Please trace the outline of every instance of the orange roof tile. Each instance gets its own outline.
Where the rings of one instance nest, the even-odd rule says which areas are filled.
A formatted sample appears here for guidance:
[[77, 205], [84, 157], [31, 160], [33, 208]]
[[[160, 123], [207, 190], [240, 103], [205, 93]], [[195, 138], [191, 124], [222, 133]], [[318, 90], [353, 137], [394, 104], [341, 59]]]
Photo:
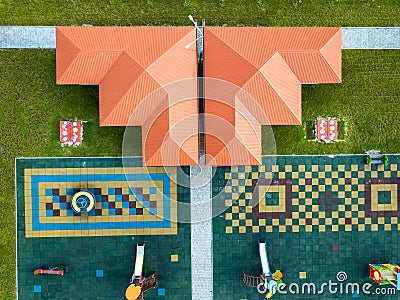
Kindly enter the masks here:
[[[205, 27], [204, 34], [204, 76], [224, 80], [237, 85], [239, 89], [232, 95], [232, 99], [221, 97], [219, 103], [214, 96], [211, 100], [207, 96], [212, 85], [205, 87], [206, 102], [205, 107], [206, 114], [215, 115], [223, 118], [245, 137], [249, 134], [249, 138], [235, 139], [242, 142], [246, 152], [242, 148], [243, 158], [249, 151], [256, 161], [261, 161], [261, 145], [257, 143], [257, 137], [252, 131], [257, 132], [261, 130], [261, 125], [292, 125], [301, 124], [301, 84], [316, 83], [336, 83], [341, 82], [341, 28], [285, 28], [245, 27]], [[212, 165], [223, 165], [238, 164], [244, 160], [233, 154], [228, 160], [227, 151], [239, 151], [239, 146], [232, 146], [232, 130], [225, 130], [225, 137], [218, 136], [218, 143], [212, 135], [206, 134], [206, 154], [213, 156]], [[237, 115], [245, 108], [254, 116], [255, 120], [250, 127], [244, 123], [239, 123]], [[205, 128], [212, 128], [216, 126], [214, 118], [206, 118]], [[236, 103], [240, 103], [243, 107], [238, 109]]]
[[[191, 126], [181, 129], [175, 125], [189, 114], [197, 116], [197, 89], [191, 89], [185, 91], [187, 100], [174, 107], [176, 99], [170, 99], [170, 92], [162, 88], [173, 82], [197, 76], [197, 67], [196, 46], [185, 50], [185, 45], [195, 40], [196, 36], [196, 29], [192, 27], [56, 27], [56, 34], [57, 84], [99, 84], [100, 126], [116, 126], [137, 125], [143, 127], [143, 156], [145, 165], [159, 165], [198, 164], [198, 138], [193, 138], [194, 130], [197, 137], [197, 121]], [[178, 146], [174, 141], [186, 138], [183, 144]], [[143, 102], [150, 94], [152, 99]], [[187, 135], [182, 138], [178, 135]]]
[[[192, 27], [57, 27], [57, 84], [98, 84], [100, 95], [100, 125], [113, 126], [142, 125], [144, 165], [181, 165], [198, 163], [197, 86], [178, 87], [172, 92], [167, 88], [170, 83], [197, 76], [196, 47], [187, 49], [183, 46], [195, 40], [196, 30]], [[301, 84], [310, 83], [341, 82], [341, 28], [297, 28], [205, 27], [204, 32], [204, 64], [205, 76], [220, 79], [233, 84], [234, 88], [220, 89], [211, 82], [205, 84], [206, 105], [206, 145], [207, 163], [213, 165], [261, 163], [261, 124], [301, 124]]]

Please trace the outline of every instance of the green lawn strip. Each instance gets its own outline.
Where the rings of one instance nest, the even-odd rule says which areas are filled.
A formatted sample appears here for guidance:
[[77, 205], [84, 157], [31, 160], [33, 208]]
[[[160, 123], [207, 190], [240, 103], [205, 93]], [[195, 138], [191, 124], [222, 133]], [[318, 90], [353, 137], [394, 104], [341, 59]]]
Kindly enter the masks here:
[[[55, 50], [0, 50], [0, 108], [0, 126], [1, 130], [0, 149], [0, 225], [2, 229], [0, 236], [0, 299], [13, 299], [15, 291], [15, 236], [14, 163], [14, 158], [22, 156], [26, 157], [75, 156], [120, 156], [123, 137], [125, 127], [99, 127], [98, 88], [93, 86], [60, 86], [55, 84]], [[63, 119], [72, 119], [77, 118], [85, 121], [83, 132], [84, 139], [81, 147], [61, 147], [59, 140], [59, 121]], [[135, 146], [136, 154], [140, 156], [141, 134], [137, 134], [138, 142]]]
[[[400, 91], [397, 85], [400, 79], [400, 52], [396, 50], [343, 50], [343, 82], [338, 84], [302, 85], [302, 116], [303, 122], [312, 121], [319, 117], [334, 117], [345, 122], [347, 129], [347, 134], [345, 141], [327, 144], [307, 141], [304, 137], [305, 133], [303, 126], [273, 126], [277, 147], [277, 154], [326, 154], [349, 153], [362, 153], [370, 149], [379, 149], [387, 153], [400, 153], [400, 131], [398, 125], [400, 121], [399, 109], [400, 105]], [[263, 153], [267, 152], [264, 146]]]
[[208, 25], [221, 25], [226, 24], [235, 26], [240, 24], [270, 26], [395, 26], [400, 24], [398, 17], [400, 13], [399, 5], [393, 0], [264, 0], [143, 0], [94, 0], [90, 1], [76, 0], [1, 0], [0, 5], [0, 25], [80, 25], [84, 24], [107, 25], [191, 25], [187, 18], [188, 13], [199, 19], [205, 18]]

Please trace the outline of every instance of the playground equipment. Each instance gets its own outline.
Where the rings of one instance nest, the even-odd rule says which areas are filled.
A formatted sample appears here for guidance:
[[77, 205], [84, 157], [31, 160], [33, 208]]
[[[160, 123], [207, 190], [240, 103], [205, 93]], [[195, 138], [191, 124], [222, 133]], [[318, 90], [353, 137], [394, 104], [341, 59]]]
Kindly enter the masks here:
[[137, 245], [136, 251], [136, 255], [135, 266], [133, 274], [130, 280], [130, 284], [126, 291], [125, 295], [128, 300], [143, 299], [143, 294], [150, 289], [156, 287], [156, 273], [154, 273], [150, 276], [146, 278], [142, 276], [143, 263], [144, 257], [144, 251], [145, 245]]
[[42, 274], [51, 275], [56, 275], [63, 276], [65, 271], [63, 268], [55, 267], [56, 268], [44, 269], [37, 269], [34, 271], [34, 275]]
[[78, 146], [81, 144], [82, 136], [82, 123], [79, 121], [70, 121], [66, 120], [64, 121], [60, 121], [60, 141], [62, 146]]
[[390, 284], [396, 287], [397, 290], [400, 290], [400, 267], [396, 265], [388, 264], [369, 264], [369, 277], [375, 282], [380, 285], [383, 285]]
[[381, 153], [383, 152], [379, 150], [370, 150], [366, 152], [367, 156], [366, 162], [369, 166], [379, 164], [384, 164], [386, 167], [388, 164], [388, 156]]
[[259, 293], [266, 293], [266, 298], [271, 298], [275, 294], [278, 287], [283, 283], [282, 280], [283, 275], [280, 270], [276, 270], [273, 274], [271, 271], [268, 259], [266, 248], [266, 243], [260, 241], [259, 246], [259, 253], [261, 262], [262, 270], [262, 274], [259, 276], [253, 276], [243, 273], [243, 281], [246, 285], [257, 289]]
[[77, 213], [88, 212], [92, 210], [94, 208], [95, 204], [95, 198], [93, 194], [87, 191], [79, 191], [72, 196], [71, 201], [71, 206], [73, 210]]
[[338, 136], [338, 123], [336, 119], [334, 119], [328, 118], [326, 119], [318, 118], [315, 124], [315, 129], [316, 139], [323, 142], [328, 143], [337, 140]]

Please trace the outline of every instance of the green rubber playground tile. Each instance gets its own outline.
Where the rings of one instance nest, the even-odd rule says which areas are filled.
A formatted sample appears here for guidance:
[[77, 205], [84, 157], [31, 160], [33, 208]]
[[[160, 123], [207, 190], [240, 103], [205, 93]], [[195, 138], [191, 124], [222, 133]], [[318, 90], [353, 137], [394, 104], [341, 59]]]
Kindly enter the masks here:
[[[306, 272], [307, 276], [306, 281], [318, 284], [331, 280], [335, 282], [338, 272], [346, 272], [349, 282], [369, 283], [376, 287], [368, 277], [368, 263], [400, 262], [399, 247], [400, 249], [399, 233], [397, 229], [398, 217], [396, 224], [391, 224], [391, 230], [384, 229], [384, 224], [378, 224], [378, 217], [371, 217], [372, 224], [365, 224], [365, 230], [359, 231], [357, 225], [352, 224], [349, 231], [345, 231], [345, 224], [339, 224], [337, 217], [332, 217], [332, 211], [337, 212], [341, 204], [351, 213], [351, 217], [359, 219], [359, 224], [364, 224], [364, 219], [359, 217], [357, 211], [352, 211], [351, 205], [358, 205], [358, 211], [365, 211], [365, 205], [359, 203], [359, 198], [366, 198], [366, 192], [358, 190], [358, 186], [366, 183], [365, 178], [385, 178], [389, 174], [378, 170], [374, 165], [370, 171], [365, 166], [365, 156], [361, 155], [339, 156], [332, 158], [325, 156], [311, 157], [277, 157], [278, 170], [282, 172], [284, 165], [292, 164], [292, 172], [298, 172], [298, 179], [307, 178], [306, 172], [312, 172], [312, 178], [319, 178], [317, 185], [311, 187], [311, 191], [306, 191], [305, 186], [298, 186], [298, 191], [292, 193], [292, 198], [298, 199], [301, 192], [306, 194], [298, 200], [300, 205], [306, 205], [306, 199], [310, 199], [312, 205], [319, 205], [319, 198], [326, 198], [325, 205], [330, 205], [330, 211], [326, 211], [326, 217], [332, 219], [332, 224], [337, 224], [339, 229], [332, 233], [332, 225], [327, 225], [324, 218], [318, 219], [318, 213], [312, 211], [309, 206], [304, 212], [299, 212], [301, 218], [305, 218], [306, 212], [318, 220], [318, 224], [327, 226], [325, 232], [313, 231], [308, 233], [301, 225], [299, 232], [290, 232], [293, 226], [299, 225], [299, 219], [293, 219], [290, 226], [286, 225], [286, 232], [279, 232], [276, 225], [271, 231], [266, 232], [265, 227], [272, 224], [272, 218], [266, 219], [262, 226], [258, 220], [253, 220], [252, 225], [258, 227], [258, 232], [253, 232], [248, 225], [240, 233], [237, 226], [229, 233], [223, 232], [220, 227], [230, 227], [238, 219], [238, 226], [244, 223], [243, 219], [230, 208], [226, 211], [233, 215], [226, 221], [224, 212], [213, 219], [214, 245], [214, 299], [265, 299], [265, 295], [260, 295], [255, 289], [244, 286], [242, 273], [259, 276], [261, 267], [257, 246], [258, 241], [266, 241], [268, 245], [268, 254], [272, 270], [281, 269], [284, 275], [283, 279], [286, 284], [303, 282], [299, 279], [299, 272]], [[326, 292], [322, 295], [277, 295], [273, 298], [298, 299], [352, 299], [352, 295], [333, 295]], [[357, 178], [360, 174], [351, 167], [364, 173], [364, 178], [358, 178], [358, 184], [350, 184], [350, 191], [338, 182], [338, 178], [343, 178], [350, 172], [350, 177]], [[220, 182], [214, 178], [214, 194], [216, 185], [229, 200], [238, 188], [232, 188], [232, 192], [223, 192], [224, 184], [233, 184], [229, 182]], [[382, 192], [380, 196], [380, 204], [389, 204], [391, 200], [389, 193]], [[359, 299], [380, 299], [378, 295], [360, 295]], [[397, 172], [393, 172], [388, 165], [383, 170], [388, 171], [391, 178], [397, 178]], [[399, 165], [397, 156], [390, 156], [390, 163]], [[388, 225], [392, 219], [384, 216], [383, 221]], [[340, 218], [348, 218], [343, 211], [338, 213]], [[292, 185], [299, 185], [299, 180], [292, 178]], [[338, 252], [331, 251], [333, 244], [338, 246]], [[326, 172], [324, 178], [320, 178], [318, 172]], [[304, 165], [304, 172], [300, 171], [298, 165]], [[263, 157], [263, 164], [272, 159]], [[240, 205], [238, 201], [232, 200], [233, 205]], [[333, 172], [338, 172], [337, 178], [333, 178]], [[283, 225], [284, 219], [279, 219], [279, 225]], [[223, 170], [215, 172], [220, 177]], [[358, 192], [358, 198], [353, 196], [353, 192]], [[313, 169], [312, 165], [317, 165], [317, 172]], [[343, 166], [343, 171], [338, 169], [339, 164]], [[270, 167], [266, 165], [265, 170], [270, 172]], [[298, 208], [293, 207], [293, 212], [298, 212]], [[319, 186], [326, 186], [320, 192]], [[288, 175], [286, 170], [285, 177], [291, 179]], [[328, 165], [331, 170], [324, 170]], [[348, 204], [342, 197], [347, 197]], [[339, 199], [334, 204], [332, 199]], [[246, 213], [246, 220], [251, 219]], [[232, 173], [231, 178], [237, 178]], [[329, 185], [326, 179], [331, 179]], [[373, 229], [373, 224], [378, 226]]]
[[[123, 299], [133, 271], [136, 249], [136, 244], [145, 244], [144, 272], [148, 274], [156, 270], [158, 276], [158, 284], [164, 286], [168, 295], [175, 295], [171, 299], [191, 299], [190, 242], [190, 224], [178, 224], [178, 234], [170, 235], [119, 236], [68, 237], [54, 238], [48, 237], [26, 238], [25, 233], [24, 189], [17, 189], [17, 240], [18, 245], [17, 262], [19, 299]], [[120, 158], [85, 158], [59, 159], [18, 159], [16, 166], [17, 177], [21, 176], [20, 184], [23, 184], [24, 168], [67, 168], [122, 167], [122, 162]], [[34, 275], [33, 270], [40, 268], [47, 268], [60, 267], [65, 268], [65, 276], [51, 275]], [[190, 203], [190, 190], [186, 187], [177, 186], [178, 200]], [[179, 254], [179, 262], [171, 263], [170, 259], [171, 254]], [[146, 293], [146, 299], [154, 299], [157, 294], [152, 290]], [[42, 285], [42, 293], [33, 293], [33, 285]], [[99, 268], [104, 271], [102, 278], [96, 278], [96, 272]], [[142, 160], [135, 159], [133, 163], [137, 164]], [[178, 182], [183, 178], [178, 175]], [[189, 186], [187, 181], [183, 186]]]

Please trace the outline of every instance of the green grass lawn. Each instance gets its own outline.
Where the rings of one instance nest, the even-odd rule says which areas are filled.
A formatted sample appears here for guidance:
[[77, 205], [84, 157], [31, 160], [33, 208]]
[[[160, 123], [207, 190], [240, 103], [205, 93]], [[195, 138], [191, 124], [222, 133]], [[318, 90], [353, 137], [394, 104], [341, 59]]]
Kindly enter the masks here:
[[182, 0], [178, 1], [164, 0], [83, 0], [1, 0], [0, 5], [0, 25], [69, 25], [73, 24], [116, 25], [191, 25], [186, 15], [190, 14], [199, 19], [205, 18], [208, 25], [233, 25], [292, 26], [395, 26], [400, 24], [399, 17], [400, 8], [396, 0]]
[[[55, 50], [0, 50], [0, 222], [2, 229], [0, 236], [0, 299], [13, 299], [15, 295], [15, 255], [14, 158], [21, 156], [110, 156], [121, 155], [121, 147], [124, 128], [98, 127], [98, 88], [88, 86], [56, 86], [55, 81]], [[108, 25], [192, 25], [186, 16], [190, 14], [199, 19], [205, 18], [208, 25], [316, 26], [399, 26], [400, 5], [394, 0], [215, 0], [188, 0], [184, 1], [160, 0], [137, 1], [123, 0], [67, 0], [63, 1], [49, 0], [0, 0], [0, 25], [79, 25], [83, 24]], [[400, 51], [355, 51], [345, 50], [343, 54], [343, 84], [303, 86], [303, 121], [309, 121], [319, 116], [330, 116], [345, 120], [348, 125], [348, 134], [346, 141], [327, 145], [304, 141], [303, 127], [287, 126], [273, 127], [279, 154], [348, 153], [359, 153], [372, 148], [378, 148], [386, 152], [400, 152], [399, 113], [400, 93], [397, 87], [400, 77]], [[87, 121], [84, 125], [84, 144], [78, 148], [61, 148], [58, 142], [58, 121], [75, 117]]]
[[[15, 260], [15, 241], [14, 232], [15, 228], [14, 203], [14, 158], [22, 156], [28, 157], [33, 156], [47, 157], [52, 156], [120, 156], [123, 136], [125, 128], [119, 127], [99, 127], [98, 88], [93, 86], [60, 86], [55, 84], [55, 50], [0, 50], [0, 130], [1, 134], [0, 145], [0, 166], [1, 170], [0, 191], [0, 225], [2, 229], [0, 236], [0, 299], [14, 299], [15, 274], [14, 270]], [[81, 147], [61, 147], [59, 141], [59, 120], [77, 118], [84, 121], [84, 139]], [[138, 141], [137, 145], [141, 144], [140, 128], [138, 128]], [[141, 152], [140, 146], [136, 149], [139, 156]]]
[[[400, 120], [399, 108], [400, 104], [400, 91], [397, 84], [400, 80], [400, 50], [344, 50], [342, 54], [342, 65], [343, 75], [341, 84], [302, 85], [302, 116], [303, 122], [312, 121], [319, 117], [334, 117], [346, 123], [347, 135], [342, 142], [327, 144], [307, 141], [304, 137], [305, 133], [304, 126], [273, 126], [273, 130], [278, 154], [324, 154], [347, 153], [362, 153], [371, 149], [379, 149], [387, 153], [400, 153], [400, 132], [399, 128]], [[266, 152], [266, 144], [263, 151]]]

